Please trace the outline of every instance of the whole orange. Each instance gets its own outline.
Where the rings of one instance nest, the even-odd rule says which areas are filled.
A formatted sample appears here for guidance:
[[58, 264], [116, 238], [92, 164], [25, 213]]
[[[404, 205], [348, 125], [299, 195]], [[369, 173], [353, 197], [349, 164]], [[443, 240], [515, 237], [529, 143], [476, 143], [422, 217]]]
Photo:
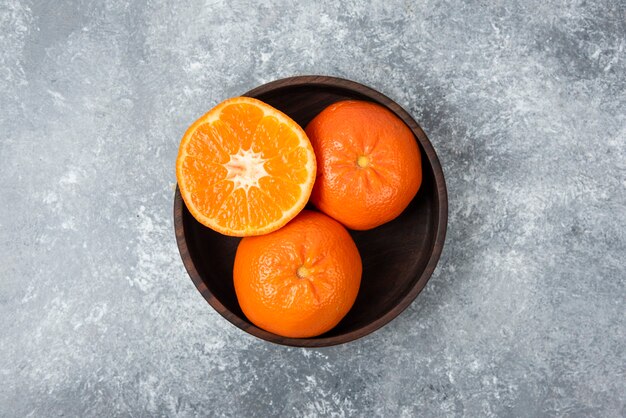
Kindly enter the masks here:
[[237, 249], [233, 272], [236, 295], [243, 312], [252, 323], [263, 329], [285, 337], [300, 338], [317, 336], [333, 328], [348, 313], [356, 298], [361, 281], [362, 267], [360, 255], [354, 242], [345, 228], [336, 221], [318, 212], [304, 210], [284, 227], [266, 235], [243, 238]]
[[316, 155], [318, 176], [310, 199], [320, 210], [337, 220], [347, 227], [356, 230], [367, 230], [383, 224], [399, 216], [416, 194], [421, 184], [422, 174], [420, 152], [412, 131], [393, 113], [380, 105], [363, 101], [342, 101], [328, 106], [307, 125], [306, 131]]

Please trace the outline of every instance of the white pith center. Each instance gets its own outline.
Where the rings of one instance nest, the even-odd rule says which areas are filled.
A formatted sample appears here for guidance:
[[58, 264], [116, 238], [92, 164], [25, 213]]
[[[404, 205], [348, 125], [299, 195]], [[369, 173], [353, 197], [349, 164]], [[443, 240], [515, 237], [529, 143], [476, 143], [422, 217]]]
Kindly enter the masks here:
[[264, 177], [269, 175], [265, 169], [264, 165], [267, 160], [262, 157], [261, 153], [256, 153], [251, 150], [246, 150], [240, 149], [237, 153], [230, 156], [230, 159], [224, 166], [227, 170], [226, 180], [231, 180], [234, 184], [234, 190], [242, 188], [247, 192], [252, 186], [259, 187], [259, 180]]

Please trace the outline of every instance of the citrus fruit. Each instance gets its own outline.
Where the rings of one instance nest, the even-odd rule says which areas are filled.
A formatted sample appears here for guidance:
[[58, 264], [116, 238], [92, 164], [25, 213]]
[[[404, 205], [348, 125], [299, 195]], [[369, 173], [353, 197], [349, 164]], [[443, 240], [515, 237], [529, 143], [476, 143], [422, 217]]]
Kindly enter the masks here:
[[377, 104], [361, 101], [342, 101], [327, 107], [308, 124], [306, 131], [316, 153], [318, 169], [318, 176], [310, 200], [322, 211], [351, 229], [366, 230], [379, 226], [397, 217], [408, 205], [416, 194], [421, 184], [422, 176], [420, 151], [411, 130], [392, 112]]
[[180, 145], [176, 166], [177, 179], [181, 195], [189, 211], [200, 223], [225, 235], [244, 236], [264, 234], [278, 229], [298, 214], [308, 201], [315, 180], [316, 166], [315, 156], [308, 138], [300, 126], [286, 115], [271, 106], [253, 98], [237, 97], [222, 102], [192, 124], [185, 133]]
[[333, 328], [348, 312], [356, 299], [361, 280], [362, 266], [360, 255], [352, 238], [341, 224], [322, 213], [305, 210], [284, 227], [267, 235], [244, 238], [239, 244], [236, 254], [233, 273], [235, 290], [240, 305], [247, 318], [258, 327], [282, 336], [297, 338], [317, 336]]

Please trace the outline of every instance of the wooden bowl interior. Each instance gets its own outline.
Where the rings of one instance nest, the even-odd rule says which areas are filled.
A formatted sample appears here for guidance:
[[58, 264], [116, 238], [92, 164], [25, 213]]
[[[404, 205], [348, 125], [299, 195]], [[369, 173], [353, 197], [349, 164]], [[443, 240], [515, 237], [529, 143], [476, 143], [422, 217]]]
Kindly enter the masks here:
[[[190, 257], [202, 281], [211, 295], [221, 303], [226, 311], [219, 312], [236, 325], [250, 333], [275, 342], [297, 345], [327, 345], [343, 342], [341, 337], [352, 333], [365, 334], [364, 330], [394, 309], [416, 286], [432, 255], [439, 222], [439, 198], [435, 181], [435, 175], [431, 163], [420, 144], [422, 156], [423, 182], [418, 193], [406, 210], [395, 220], [369, 231], [350, 231], [363, 259], [363, 273], [361, 287], [356, 301], [350, 312], [334, 329], [317, 338], [289, 341], [259, 329], [250, 323], [243, 314], [237, 302], [232, 279], [234, 257], [240, 239], [224, 236], [205, 227], [196, 221], [188, 211], [177, 193], [178, 204], [182, 206], [183, 234]], [[248, 95], [255, 97], [279, 109], [291, 117], [303, 127], [316, 115], [328, 105], [341, 100], [353, 99], [377, 101], [370, 96], [352, 89], [320, 84], [298, 84], [265, 91], [251, 91]]]

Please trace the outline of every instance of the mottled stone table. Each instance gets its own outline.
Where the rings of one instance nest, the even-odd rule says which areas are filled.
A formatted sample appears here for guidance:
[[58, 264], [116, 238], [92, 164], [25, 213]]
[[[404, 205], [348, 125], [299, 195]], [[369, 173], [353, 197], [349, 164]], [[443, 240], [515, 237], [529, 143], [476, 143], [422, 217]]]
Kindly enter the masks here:
[[[371, 1], [310, 1], [293, 7], [292, 2], [196, 1], [0, 1], [0, 416], [406, 416], [626, 416], [626, 122], [625, 3], [621, 1]], [[447, 243], [435, 275], [411, 307], [385, 328], [357, 342], [328, 349], [295, 349], [267, 344], [236, 329], [210, 308], [187, 277], [176, 249], [171, 219], [175, 159], [179, 139], [189, 123], [219, 101], [274, 79], [301, 74], [327, 74], [353, 79], [377, 88], [407, 108], [423, 126], [442, 160], [451, 200]]]

